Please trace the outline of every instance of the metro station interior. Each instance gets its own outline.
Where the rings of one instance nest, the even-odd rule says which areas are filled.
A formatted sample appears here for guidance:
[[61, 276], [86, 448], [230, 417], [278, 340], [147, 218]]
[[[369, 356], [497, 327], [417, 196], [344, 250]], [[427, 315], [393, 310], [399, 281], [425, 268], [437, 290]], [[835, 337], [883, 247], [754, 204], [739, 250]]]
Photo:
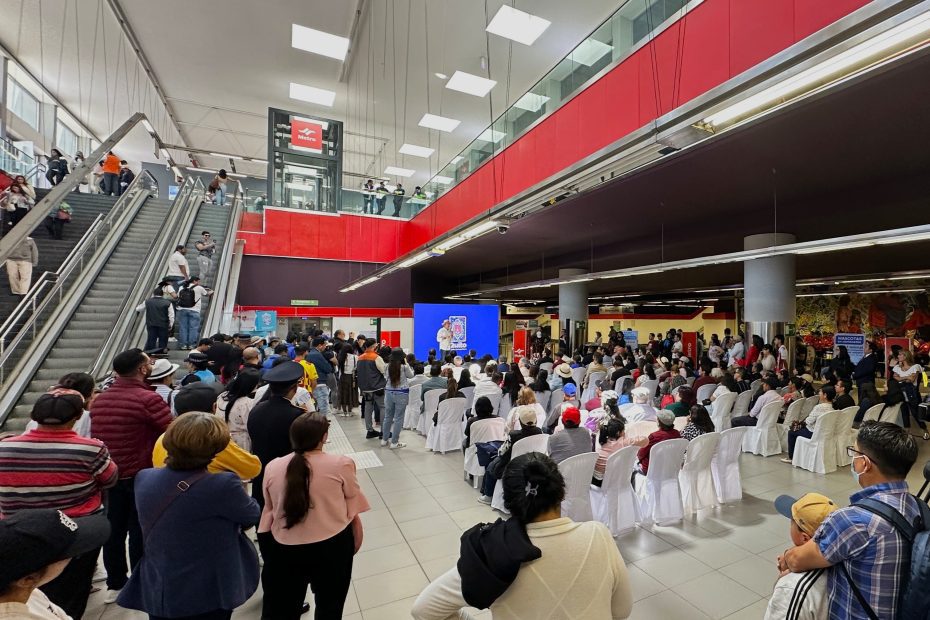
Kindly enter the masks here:
[[[904, 617], [914, 585], [880, 573], [873, 548], [843, 555], [831, 532], [860, 528], [884, 544], [901, 534], [856, 503], [871, 492], [916, 523], [929, 476], [930, 369], [930, 0], [485, 0], [271, 1], [7, 0], [0, 26], [0, 256], [7, 276], [0, 278], [0, 529], [42, 507], [109, 527], [109, 538], [70, 560], [61, 577], [26, 588], [26, 573], [0, 576], [0, 616], [115, 620], [135, 618], [697, 618]], [[158, 543], [145, 483], [180, 470], [171, 434], [186, 418], [173, 399], [211, 386], [221, 435], [260, 475], [216, 464], [228, 447], [213, 451], [198, 469], [240, 480], [254, 514], [216, 554], [248, 546], [222, 569], [209, 556]], [[43, 462], [18, 460], [53, 431], [104, 450], [119, 471], [106, 485], [93, 475], [78, 506]], [[477, 524], [497, 522], [543, 553], [516, 563], [494, 597], [476, 598], [467, 552]], [[258, 438], [272, 434], [271, 404], [302, 421], [276, 428], [277, 459], [307, 460], [308, 505], [297, 529], [275, 501], [293, 491], [273, 487], [274, 465]], [[163, 397], [164, 425], [148, 411], [140, 428], [109, 416], [114, 388], [129, 382]], [[509, 484], [540, 461], [566, 495], [524, 519], [533, 483]], [[468, 434], [483, 384], [491, 385], [496, 434], [481, 434], [490, 459]], [[336, 517], [313, 507], [328, 492], [313, 475], [337, 461], [346, 472]], [[160, 569], [188, 565], [219, 583], [234, 562], [237, 585], [168, 585]], [[682, 449], [665, 480], [645, 469], [667, 431]], [[73, 392], [84, 404], [69, 423], [43, 415], [50, 402]], [[559, 434], [583, 428], [592, 448], [561, 459]], [[846, 568], [868, 583], [868, 611], [843, 577]], [[313, 448], [299, 448], [300, 424], [326, 426]], [[712, 376], [719, 390], [752, 395], [728, 400], [690, 386]], [[810, 532], [802, 503], [831, 502]], [[581, 535], [591, 535], [589, 565], [572, 563]], [[612, 586], [594, 586], [591, 572], [603, 556]], [[86, 375], [93, 396], [79, 394], [68, 373]], [[137, 378], [121, 372], [127, 358], [146, 360]], [[575, 404], [560, 401], [571, 382], [578, 384]], [[885, 564], [916, 562], [899, 549]], [[328, 546], [355, 540], [346, 558]], [[533, 425], [547, 441], [528, 447]], [[662, 415], [683, 403], [673, 427]], [[562, 529], [543, 545], [545, 525]], [[500, 578], [491, 557], [481, 567]], [[522, 413], [536, 404], [538, 423]]]

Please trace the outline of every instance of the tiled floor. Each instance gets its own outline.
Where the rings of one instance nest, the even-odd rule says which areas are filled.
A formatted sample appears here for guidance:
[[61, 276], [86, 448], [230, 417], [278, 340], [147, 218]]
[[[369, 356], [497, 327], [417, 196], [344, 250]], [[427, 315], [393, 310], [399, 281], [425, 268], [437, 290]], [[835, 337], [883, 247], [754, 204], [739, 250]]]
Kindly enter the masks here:
[[[639, 528], [616, 539], [629, 569], [634, 599], [632, 618], [669, 620], [706, 618], [761, 619], [776, 576], [775, 556], [790, 545], [787, 521], [773, 510], [771, 502], [779, 493], [798, 495], [814, 490], [827, 494], [844, 506], [856, 486], [846, 467], [824, 477], [780, 463], [777, 457], [763, 458], [745, 454], [741, 457], [744, 497], [738, 504], [703, 511], [682, 523], [665, 527]], [[359, 479], [373, 509], [363, 515], [366, 537], [354, 565], [352, 586], [346, 605], [346, 618], [361, 620], [387, 620], [407, 618], [413, 601], [428, 581], [452, 567], [457, 559], [461, 532], [479, 521], [492, 521], [499, 515], [476, 501], [477, 493], [462, 478], [462, 453], [436, 454], [425, 452], [425, 439], [405, 430], [403, 438], [409, 447], [396, 451], [378, 447], [377, 440], [365, 440], [362, 423], [357, 419], [336, 418], [348, 441], [334, 441], [335, 452], [373, 450], [384, 466], [359, 470]], [[145, 615], [102, 604], [102, 593], [93, 594], [85, 619], [145, 619]], [[922, 466], [930, 457], [930, 442], [920, 441], [921, 455], [909, 481], [914, 492], [922, 482]], [[261, 590], [232, 616], [238, 619], [260, 618]], [[490, 618], [487, 611], [477, 617]]]

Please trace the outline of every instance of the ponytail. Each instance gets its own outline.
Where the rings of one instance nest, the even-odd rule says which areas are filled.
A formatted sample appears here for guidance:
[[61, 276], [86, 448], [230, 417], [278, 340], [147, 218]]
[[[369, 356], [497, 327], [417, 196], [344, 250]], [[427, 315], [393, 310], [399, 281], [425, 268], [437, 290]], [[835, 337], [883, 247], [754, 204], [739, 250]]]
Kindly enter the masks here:
[[285, 529], [291, 528], [304, 520], [313, 505], [309, 492], [309, 486], [312, 475], [312, 471], [305, 457], [303, 452], [294, 452], [287, 466], [285, 480], [285, 492], [283, 506], [285, 518]]

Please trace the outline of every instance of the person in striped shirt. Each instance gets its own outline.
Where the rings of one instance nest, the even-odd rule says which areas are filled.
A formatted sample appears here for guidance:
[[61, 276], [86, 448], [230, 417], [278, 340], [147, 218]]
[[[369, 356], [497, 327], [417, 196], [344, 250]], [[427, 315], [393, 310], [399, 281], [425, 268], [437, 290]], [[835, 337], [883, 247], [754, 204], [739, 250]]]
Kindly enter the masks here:
[[[85, 400], [80, 392], [69, 388], [55, 387], [36, 401], [30, 416], [39, 426], [23, 434], [0, 441], [0, 516], [6, 518], [23, 510], [38, 509], [58, 509], [71, 518], [103, 513], [102, 491], [115, 485], [118, 479], [118, 470], [105, 445], [98, 440], [79, 436], [73, 429], [83, 413]], [[95, 550], [72, 559], [60, 576], [40, 588], [48, 598], [63, 609], [73, 618], [81, 618], [85, 610], [100, 549]]]

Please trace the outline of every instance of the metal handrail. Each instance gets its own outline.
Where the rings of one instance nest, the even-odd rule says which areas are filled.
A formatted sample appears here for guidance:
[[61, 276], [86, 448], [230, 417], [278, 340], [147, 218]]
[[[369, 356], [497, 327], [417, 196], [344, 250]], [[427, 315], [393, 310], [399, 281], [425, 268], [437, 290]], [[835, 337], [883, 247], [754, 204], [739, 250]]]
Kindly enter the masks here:
[[[236, 242], [236, 235], [240, 218], [245, 206], [243, 197], [239, 195], [235, 200], [224, 233], [224, 246], [220, 256], [214, 281], [214, 295], [208, 307], [206, 316], [203, 322], [202, 334], [211, 334], [221, 331], [223, 320], [223, 313], [231, 285], [230, 276], [232, 258]], [[236, 287], [232, 287], [234, 298]]]
[[[0, 328], [0, 385], [4, 385], [7, 362], [27, 333], [31, 331], [35, 338], [38, 319], [57, 293], [59, 303], [63, 297], [65, 285], [69, 283], [71, 276], [83, 273], [88, 255], [96, 253], [100, 241], [113, 229], [115, 224], [126, 212], [136, 195], [141, 191], [148, 191], [149, 188], [142, 188], [143, 182], [148, 182], [150, 187], [157, 187], [157, 182], [149, 172], [143, 171], [133, 181], [107, 214], [99, 214], [89, 229], [55, 272], [44, 272], [37, 280]], [[28, 313], [29, 315], [24, 324], [14, 333], [18, 324]]]

